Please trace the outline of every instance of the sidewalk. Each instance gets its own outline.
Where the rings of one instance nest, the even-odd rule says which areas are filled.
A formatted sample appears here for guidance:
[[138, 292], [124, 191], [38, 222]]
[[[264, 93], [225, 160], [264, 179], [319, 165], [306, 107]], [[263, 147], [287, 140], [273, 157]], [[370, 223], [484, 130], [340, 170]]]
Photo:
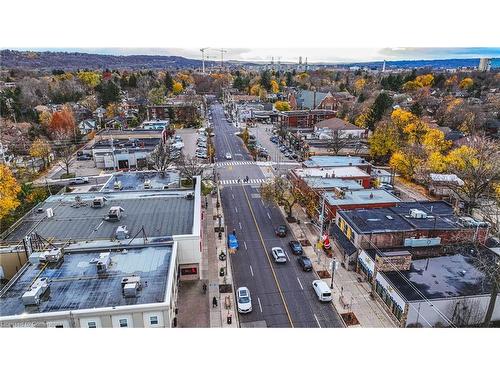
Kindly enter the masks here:
[[[236, 310], [234, 298], [234, 288], [232, 284], [232, 276], [230, 259], [227, 253], [227, 269], [226, 276], [220, 276], [220, 268], [226, 268], [226, 260], [222, 261], [218, 258], [222, 250], [226, 253], [227, 248], [226, 243], [227, 234], [223, 232], [221, 240], [219, 240], [214, 228], [218, 225], [216, 202], [216, 197], [208, 197], [208, 207], [204, 211], [204, 233], [201, 277], [208, 280], [208, 300], [210, 311], [210, 328], [238, 328], [238, 316]], [[221, 285], [231, 285], [231, 290], [221, 292]], [[217, 307], [212, 307], [212, 303], [214, 296], [217, 301]], [[232, 320], [231, 324], [228, 324], [228, 315]], [[218, 210], [222, 215], [222, 207]], [[205, 204], [204, 198], [201, 204]]]
[[[338, 313], [342, 315], [350, 312], [354, 313], [360, 325], [353, 325], [348, 327], [368, 327], [372, 328], [381, 327], [395, 327], [394, 323], [379, 304], [370, 297], [371, 286], [366, 282], [359, 282], [357, 273], [348, 271], [344, 267], [339, 267], [335, 272], [332, 292], [333, 294], [333, 303]], [[306, 239], [311, 243], [311, 246], [303, 246], [305, 255], [309, 257], [313, 263], [313, 268], [316, 273], [319, 271], [327, 271], [331, 276], [331, 268], [330, 263], [332, 259], [328, 257], [323, 251], [316, 252], [313, 246], [318, 240], [318, 231], [310, 225], [292, 223], [288, 223], [294, 235], [299, 241]], [[302, 208], [294, 210], [295, 217], [301, 221], [301, 223], [309, 221]], [[335, 257], [340, 260], [340, 254], [338, 249], [334, 246]], [[329, 285], [331, 284], [331, 277], [322, 279]], [[280, 208], [283, 215], [286, 216], [283, 210]]]

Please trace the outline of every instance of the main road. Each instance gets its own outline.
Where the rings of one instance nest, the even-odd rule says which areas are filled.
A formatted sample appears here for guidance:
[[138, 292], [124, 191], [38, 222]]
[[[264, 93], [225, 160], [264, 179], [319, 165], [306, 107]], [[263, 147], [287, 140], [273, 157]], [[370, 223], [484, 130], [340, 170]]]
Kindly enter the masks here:
[[[313, 272], [305, 272], [299, 267], [295, 256], [289, 251], [288, 242], [294, 238], [289, 234], [284, 238], [278, 238], [273, 231], [279, 224], [286, 224], [281, 213], [277, 207], [264, 203], [259, 194], [259, 184], [267, 178], [262, 170], [252, 159], [241, 140], [236, 134], [239, 130], [227, 121], [221, 104], [217, 103], [211, 106], [212, 120], [215, 135], [216, 161], [216, 171], [219, 175], [222, 205], [227, 232], [235, 230], [239, 243], [239, 250], [231, 256], [231, 261], [235, 288], [242, 286], [248, 287], [252, 295], [253, 312], [240, 316], [240, 326], [245, 327], [344, 327], [342, 321], [332, 304], [319, 302], [312, 288], [312, 281], [317, 278]], [[279, 246], [285, 251], [288, 261], [284, 264], [275, 264], [270, 255], [270, 249], [275, 246]], [[231, 153], [233, 159], [225, 160], [226, 153]], [[248, 175], [249, 182], [243, 182]]]

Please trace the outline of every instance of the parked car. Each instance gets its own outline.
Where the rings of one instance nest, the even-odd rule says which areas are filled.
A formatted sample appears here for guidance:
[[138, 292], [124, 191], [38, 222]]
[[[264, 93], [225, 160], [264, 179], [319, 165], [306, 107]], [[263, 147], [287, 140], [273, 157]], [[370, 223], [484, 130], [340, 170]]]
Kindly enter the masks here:
[[227, 152], [225, 155], [225, 159], [227, 160], [231, 160], [232, 158], [232, 157], [231, 153]]
[[309, 272], [307, 271], [312, 271], [312, 262], [307, 256], [303, 256], [303, 255], [299, 257], [298, 258], [297, 260], [303, 271]]
[[276, 228], [275, 232], [278, 237], [286, 237], [288, 231], [286, 225], [280, 225]]
[[81, 184], [85, 184], [89, 182], [89, 179], [86, 177], [76, 177], [75, 179], [74, 177], [70, 183], [72, 185]]
[[85, 154], [77, 156], [77, 160], [80, 161], [85, 161], [90, 160], [93, 158], [90, 155]]
[[293, 240], [295, 241], [290, 241], [289, 244], [291, 250], [294, 255], [302, 255], [303, 253], [303, 249], [299, 241], [297, 241]]
[[327, 283], [322, 280], [316, 280], [312, 282], [312, 284], [313, 288], [319, 300], [323, 302], [328, 302], [332, 301], [332, 294], [330, 289]]
[[248, 313], [252, 311], [252, 307], [251, 296], [248, 288], [246, 287], [241, 287], [237, 289], [237, 304], [238, 312], [243, 313]]
[[271, 253], [276, 263], [285, 263], [287, 260], [285, 253], [283, 249], [279, 247], [274, 247], [271, 249]]

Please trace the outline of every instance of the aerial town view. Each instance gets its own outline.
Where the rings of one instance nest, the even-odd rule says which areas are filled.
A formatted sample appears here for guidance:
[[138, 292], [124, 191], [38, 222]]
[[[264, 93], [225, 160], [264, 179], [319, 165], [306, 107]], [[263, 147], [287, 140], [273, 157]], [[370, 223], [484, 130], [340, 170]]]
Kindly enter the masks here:
[[[500, 47], [401, 48], [329, 48], [327, 36], [323, 48], [280, 47], [248, 48], [201, 35], [196, 44], [165, 40], [162, 45], [124, 48], [96, 43], [96, 47], [48, 43], [16, 45], [4, 40], [0, 49], [0, 327], [3, 332], [34, 332], [17, 328], [171, 328], [162, 337], [177, 337], [187, 331], [173, 328], [219, 328], [204, 331], [214, 339], [221, 332], [263, 332], [273, 328], [310, 328], [332, 340], [347, 332], [372, 332], [366, 328], [392, 329], [401, 332], [495, 331], [500, 321]], [[241, 341], [247, 333], [235, 334], [230, 337]]]

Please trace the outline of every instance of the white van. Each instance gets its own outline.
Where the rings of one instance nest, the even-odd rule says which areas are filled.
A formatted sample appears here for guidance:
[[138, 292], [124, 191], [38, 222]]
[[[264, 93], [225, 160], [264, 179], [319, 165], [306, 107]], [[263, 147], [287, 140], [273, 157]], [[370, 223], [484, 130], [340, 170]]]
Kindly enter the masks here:
[[328, 302], [332, 301], [332, 294], [330, 289], [327, 283], [321, 280], [316, 280], [312, 282], [312, 284], [313, 288], [319, 300], [323, 302]]

